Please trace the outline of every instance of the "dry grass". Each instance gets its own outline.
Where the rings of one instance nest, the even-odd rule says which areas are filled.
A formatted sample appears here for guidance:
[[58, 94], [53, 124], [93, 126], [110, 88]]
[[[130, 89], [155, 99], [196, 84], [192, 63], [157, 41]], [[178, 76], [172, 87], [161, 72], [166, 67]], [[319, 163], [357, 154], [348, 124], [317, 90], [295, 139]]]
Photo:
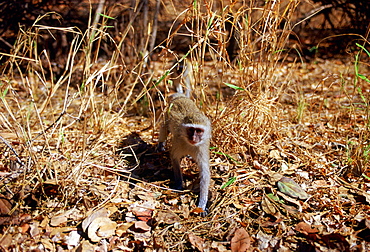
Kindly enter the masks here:
[[[89, 30], [83, 31], [73, 28], [44, 27], [36, 22], [32, 27], [21, 30], [10, 55], [0, 54], [4, 63], [0, 80], [1, 101], [0, 118], [0, 147], [1, 194], [13, 205], [8, 215], [14, 219], [14, 225], [24, 225], [20, 213], [29, 214], [33, 221], [31, 226], [41, 230], [36, 239], [45, 245], [45, 240], [62, 249], [76, 249], [65, 240], [51, 240], [50, 231], [60, 226], [79, 228], [80, 223], [95, 210], [104, 207], [115, 213], [111, 217], [120, 227], [108, 245], [97, 242], [96, 246], [128, 250], [161, 249], [172, 251], [190, 251], [198, 243], [188, 237], [199, 236], [206, 247], [217, 250], [230, 249], [230, 241], [237, 228], [244, 227], [252, 238], [250, 247], [271, 251], [278, 246], [297, 251], [302, 245], [330, 247], [329, 245], [318, 245], [302, 232], [294, 231], [297, 223], [305, 221], [313, 225], [341, 225], [338, 229], [351, 226], [343, 225], [356, 214], [366, 214], [366, 207], [358, 206], [353, 194], [366, 198], [364, 205], [368, 204], [368, 176], [369, 152], [369, 110], [368, 83], [356, 75], [352, 64], [338, 64], [338, 69], [326, 66], [326, 62], [319, 62], [312, 70], [298, 58], [286, 62], [291, 50], [287, 40], [292, 33], [294, 13], [300, 1], [252, 1], [244, 5], [227, 5], [214, 1], [207, 2], [195, 1], [179, 15], [180, 27], [174, 26], [165, 42], [153, 50], [161, 50], [161, 57], [148, 68], [146, 58], [132, 60], [133, 64], [125, 64], [130, 61], [125, 44], [133, 26], [129, 27], [118, 40], [110, 35], [106, 16], [99, 16], [100, 22], [89, 21]], [[181, 194], [171, 193], [166, 158], [152, 152], [152, 146], [155, 142], [161, 107], [171, 89], [168, 83], [172, 59], [183, 59], [167, 48], [177, 36], [185, 36], [191, 43], [185, 57], [192, 62], [195, 76], [194, 96], [197, 102], [213, 120], [212, 161], [212, 196], [209, 215], [201, 220], [192, 210], [197, 198], [188, 192]], [[44, 30], [51, 31], [58, 29], [73, 37], [65, 58], [65, 68], [58, 76], [46, 50], [37, 43]], [[307, 190], [311, 197], [307, 200], [287, 199], [275, 186], [282, 176], [290, 177]], [[153, 211], [150, 220], [151, 230], [146, 232], [135, 226], [138, 206]], [[2, 231], [14, 237], [14, 244], [6, 246], [15, 251], [22, 243], [15, 238], [17, 232], [25, 236], [26, 246], [36, 248], [32, 232], [19, 232], [10, 226]], [[230, 26], [238, 47], [238, 57], [231, 62], [225, 46], [231, 43]], [[109, 58], [100, 57], [100, 45], [106, 40], [114, 47]], [[197, 175], [190, 161], [185, 161], [184, 173], [189, 183]], [[352, 193], [348, 200], [354, 207], [349, 210], [339, 203], [340, 194], [349, 194], [349, 189]], [[67, 221], [55, 224], [53, 217], [64, 214], [68, 211]], [[367, 54], [357, 61], [360, 73], [365, 73], [364, 62]], [[338, 211], [338, 206], [343, 207], [337, 219], [329, 217], [327, 213]], [[341, 233], [347, 242], [340, 240], [340, 244], [348, 245], [354, 237]], [[366, 249], [367, 244], [356, 236], [357, 245]], [[361, 193], [352, 183], [363, 183]], [[142, 55], [151, 46], [147, 38]], [[366, 219], [359, 217], [354, 226], [359, 226]], [[269, 198], [271, 194], [279, 196], [280, 202]], [[179, 34], [185, 26], [188, 33]]]

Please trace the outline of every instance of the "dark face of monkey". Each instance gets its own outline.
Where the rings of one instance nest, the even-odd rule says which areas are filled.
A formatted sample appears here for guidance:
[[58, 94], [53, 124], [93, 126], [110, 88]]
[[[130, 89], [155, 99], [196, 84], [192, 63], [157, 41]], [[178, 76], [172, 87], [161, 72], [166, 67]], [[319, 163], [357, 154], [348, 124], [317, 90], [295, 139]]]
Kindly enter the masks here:
[[187, 135], [189, 143], [190, 143], [194, 145], [201, 142], [203, 139], [204, 129], [200, 128], [192, 127], [187, 127], [186, 130]]

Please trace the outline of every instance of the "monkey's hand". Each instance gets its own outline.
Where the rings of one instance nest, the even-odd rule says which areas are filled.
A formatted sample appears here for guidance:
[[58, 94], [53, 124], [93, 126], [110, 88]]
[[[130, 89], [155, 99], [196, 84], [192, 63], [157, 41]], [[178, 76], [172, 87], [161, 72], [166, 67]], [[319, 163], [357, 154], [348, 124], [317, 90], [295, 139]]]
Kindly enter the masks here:
[[157, 152], [164, 152], [165, 151], [164, 146], [164, 142], [160, 142], [157, 144], [156, 151]]
[[201, 212], [198, 214], [202, 217], [206, 217], [208, 214], [208, 209], [206, 209]]
[[205, 198], [200, 197], [198, 204], [198, 206], [196, 206], [200, 209], [198, 210], [204, 210], [198, 214], [202, 217], [205, 217], [208, 213], [207, 202], [208, 198], [208, 197], [206, 198], [207, 200], [203, 199]]

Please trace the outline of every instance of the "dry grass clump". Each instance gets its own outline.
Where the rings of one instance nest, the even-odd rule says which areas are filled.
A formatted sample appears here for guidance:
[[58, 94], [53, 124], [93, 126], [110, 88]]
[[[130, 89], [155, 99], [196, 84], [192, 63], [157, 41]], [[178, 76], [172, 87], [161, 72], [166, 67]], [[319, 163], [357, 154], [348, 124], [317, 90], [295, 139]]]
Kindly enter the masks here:
[[[224, 40], [220, 39], [219, 44], [226, 44], [237, 37], [234, 47], [238, 49], [238, 57], [232, 60], [237, 69], [231, 71], [227, 69], [231, 74], [224, 76], [223, 83], [218, 85], [225, 85], [236, 90], [235, 95], [229, 100], [220, 106], [221, 112], [216, 112], [214, 136], [222, 150], [231, 150], [239, 152], [246, 148], [252, 153], [258, 150], [249, 150], [252, 146], [256, 148], [269, 145], [272, 138], [276, 137], [276, 118], [274, 114], [276, 101], [284, 88], [279, 75], [280, 69], [288, 53], [287, 42], [292, 28], [291, 19], [299, 1], [290, 1], [289, 3], [279, 4], [275, 2], [269, 2], [261, 8], [259, 1], [251, 1], [249, 5], [229, 6], [220, 19], [225, 26], [230, 25], [234, 37], [228, 37]], [[222, 48], [218, 51], [218, 55], [226, 55]], [[289, 83], [289, 72], [286, 76], [286, 83]]]
[[223, 151], [227, 150], [232, 153], [244, 151], [249, 154], [264, 153], [265, 149], [271, 141], [277, 131], [275, 119], [272, 117], [274, 102], [263, 97], [254, 98], [253, 100], [248, 100], [242, 95], [235, 95], [225, 107], [225, 108], [220, 114], [216, 123], [217, 127], [214, 134], [214, 141]]
[[[10, 134], [12, 138], [6, 138], [5, 143], [17, 142], [15, 151], [23, 163], [10, 159], [16, 170], [20, 169], [24, 172], [22, 180], [23, 194], [32, 194], [39, 190], [45, 195], [43, 190], [44, 184], [52, 183], [56, 185], [61, 196], [55, 200], [61, 202], [57, 207], [65, 206], [80, 200], [83, 194], [76, 193], [87, 177], [86, 169], [91, 166], [86, 164], [98, 158], [101, 165], [115, 155], [114, 150], [110, 146], [116, 144], [108, 134], [121, 134], [110, 131], [121, 121], [119, 112], [112, 114], [113, 109], [121, 111], [117, 99], [117, 86], [111, 84], [111, 74], [122, 68], [112, 60], [103, 62], [97, 61], [98, 52], [91, 46], [103, 38], [110, 39], [109, 35], [103, 30], [96, 30], [98, 24], [94, 24], [85, 33], [73, 28], [46, 27], [36, 23], [27, 30], [21, 30], [10, 56], [3, 53], [2, 58], [9, 58], [2, 67], [1, 90], [2, 95], [1, 100], [4, 108], [1, 112], [2, 134]], [[55, 76], [55, 69], [49, 58], [46, 50], [37, 48], [39, 38], [45, 30], [50, 31], [54, 29], [61, 30], [74, 36], [67, 55], [64, 55], [66, 63], [64, 71], [59, 77]], [[10, 158], [13, 154], [7, 153], [5, 157]], [[117, 79], [118, 86], [121, 81]]]

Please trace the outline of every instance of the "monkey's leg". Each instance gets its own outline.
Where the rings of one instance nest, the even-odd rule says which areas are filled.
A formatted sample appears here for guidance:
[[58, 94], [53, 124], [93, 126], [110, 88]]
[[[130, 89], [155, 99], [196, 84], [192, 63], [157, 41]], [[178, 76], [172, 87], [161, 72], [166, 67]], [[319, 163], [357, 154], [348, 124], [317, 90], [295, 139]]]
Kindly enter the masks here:
[[175, 181], [174, 189], [181, 190], [183, 189], [183, 178], [180, 165], [180, 159], [178, 158], [172, 158], [172, 163], [174, 175], [174, 183]]

